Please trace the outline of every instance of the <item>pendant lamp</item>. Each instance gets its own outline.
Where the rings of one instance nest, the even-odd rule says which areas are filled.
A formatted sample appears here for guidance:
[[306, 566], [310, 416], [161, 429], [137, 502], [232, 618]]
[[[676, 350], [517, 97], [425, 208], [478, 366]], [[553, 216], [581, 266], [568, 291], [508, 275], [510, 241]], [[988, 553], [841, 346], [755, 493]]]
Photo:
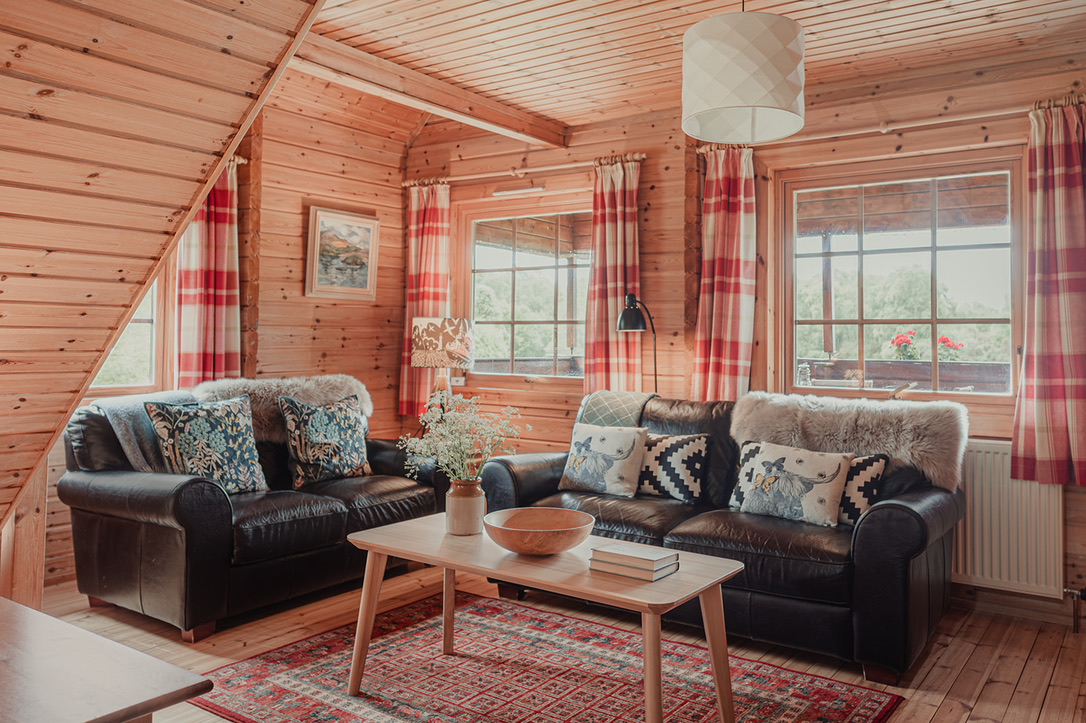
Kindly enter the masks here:
[[682, 100], [682, 130], [693, 138], [709, 142], [748, 144], [777, 140], [794, 134], [802, 128], [804, 117], [804, 30], [797, 22], [779, 15], [759, 12], [738, 12], [711, 17], [694, 24], [685, 32], [683, 41]]

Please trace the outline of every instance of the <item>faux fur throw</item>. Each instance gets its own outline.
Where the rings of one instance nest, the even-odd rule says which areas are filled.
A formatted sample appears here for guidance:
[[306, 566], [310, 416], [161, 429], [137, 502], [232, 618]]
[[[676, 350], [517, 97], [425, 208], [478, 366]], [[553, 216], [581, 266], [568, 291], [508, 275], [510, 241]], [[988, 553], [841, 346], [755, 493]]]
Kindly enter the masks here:
[[741, 445], [748, 441], [763, 441], [821, 452], [853, 453], [859, 455], [882, 453], [890, 457], [889, 471], [905, 466], [914, 466], [937, 486], [954, 492], [960, 482], [965, 448], [968, 434], [968, 415], [964, 406], [955, 402], [852, 399], [750, 392], [738, 401], [733, 409], [731, 435]]
[[309, 377], [269, 378], [255, 379], [225, 379], [200, 383], [192, 391], [198, 402], [219, 401], [245, 394], [249, 394], [252, 411], [255, 440], [259, 442], [286, 442], [285, 422], [278, 403], [279, 396], [288, 396], [307, 404], [319, 406], [337, 401], [353, 394], [358, 395], [362, 417], [369, 418], [373, 413], [373, 404], [370, 396], [364, 385], [352, 376], [341, 374], [332, 374]]

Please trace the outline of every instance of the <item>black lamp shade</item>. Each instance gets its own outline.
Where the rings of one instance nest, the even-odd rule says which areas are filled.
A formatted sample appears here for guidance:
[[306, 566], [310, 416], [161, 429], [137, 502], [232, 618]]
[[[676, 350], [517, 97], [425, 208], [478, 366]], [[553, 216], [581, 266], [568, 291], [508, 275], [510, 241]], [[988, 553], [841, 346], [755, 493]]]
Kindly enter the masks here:
[[617, 331], [622, 332], [642, 332], [648, 329], [646, 322], [645, 316], [637, 304], [636, 296], [633, 294], [627, 294], [624, 308], [619, 317], [617, 324]]

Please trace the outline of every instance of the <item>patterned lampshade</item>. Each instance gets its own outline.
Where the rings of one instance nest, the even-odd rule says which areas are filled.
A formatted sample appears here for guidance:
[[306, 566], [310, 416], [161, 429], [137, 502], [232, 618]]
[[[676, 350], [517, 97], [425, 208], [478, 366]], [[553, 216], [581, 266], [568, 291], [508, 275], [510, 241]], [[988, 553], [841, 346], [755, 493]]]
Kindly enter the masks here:
[[725, 143], [754, 143], [778, 140], [798, 132], [804, 123], [804, 30], [797, 22], [779, 15], [757, 12], [739, 12], [710, 17], [695, 24], [686, 31], [683, 42], [682, 129], [686, 134], [703, 141]]
[[412, 344], [411, 367], [432, 368], [470, 369], [473, 365], [473, 324], [472, 319], [432, 317], [414, 317], [412, 324]]

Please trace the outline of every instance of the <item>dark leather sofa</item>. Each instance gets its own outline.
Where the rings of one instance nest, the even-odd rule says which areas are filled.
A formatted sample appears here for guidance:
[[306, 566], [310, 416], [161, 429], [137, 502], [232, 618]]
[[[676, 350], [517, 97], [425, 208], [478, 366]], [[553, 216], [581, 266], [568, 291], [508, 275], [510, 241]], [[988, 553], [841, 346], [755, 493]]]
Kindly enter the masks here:
[[363, 576], [366, 556], [345, 539], [349, 533], [436, 512], [435, 491], [424, 473], [419, 482], [405, 477], [405, 454], [391, 441], [367, 439], [368, 456], [374, 475], [320, 482], [297, 491], [292, 490], [285, 444], [258, 441], [260, 461], [271, 490], [228, 495], [221, 486], [205, 478], [134, 470], [107, 417], [96, 407], [83, 407], [74, 414], [65, 431], [66, 471], [57, 485], [59, 498], [71, 508], [78, 591], [92, 598], [145, 614], [179, 627], [189, 643], [212, 632], [216, 621]]
[[[950, 575], [954, 528], [965, 512], [964, 494], [934, 487], [915, 467], [903, 467], [884, 478], [885, 499], [872, 507], [855, 526], [828, 527], [742, 512], [727, 507], [737, 476], [738, 447], [730, 432], [733, 402], [695, 402], [654, 398], [645, 403], [638, 425], [658, 434], [709, 434], [710, 440], [707, 475], [700, 504], [691, 506], [670, 498], [637, 496], [633, 498], [557, 490], [567, 453], [537, 453], [495, 458], [481, 472], [489, 510], [535, 505], [578, 509], [596, 516], [595, 535], [736, 559], [745, 564], [745, 570], [722, 586], [728, 633], [812, 651], [862, 663], [867, 679], [891, 683], [911, 667], [927, 643], [950, 603]], [[669, 614], [672, 619], [700, 625], [702, 616], [696, 604], [688, 603]]]

